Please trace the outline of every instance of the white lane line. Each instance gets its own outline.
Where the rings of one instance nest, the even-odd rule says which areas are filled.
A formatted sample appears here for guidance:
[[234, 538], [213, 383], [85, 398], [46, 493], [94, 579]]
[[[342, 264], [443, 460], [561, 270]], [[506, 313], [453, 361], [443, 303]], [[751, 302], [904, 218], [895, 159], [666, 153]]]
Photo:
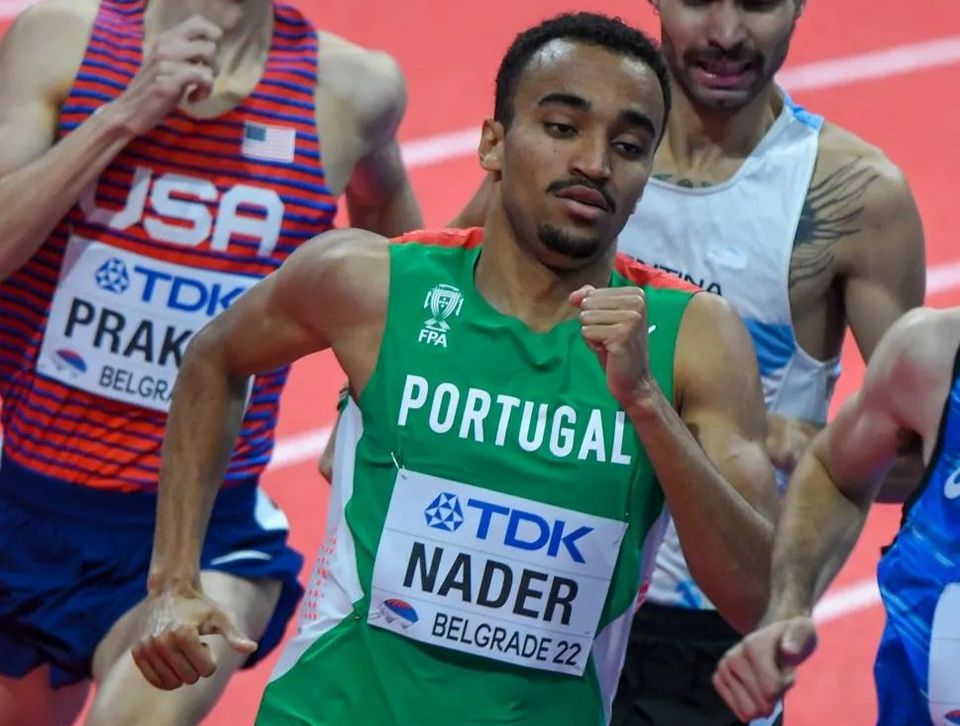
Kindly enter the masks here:
[[960, 62], [960, 36], [952, 36], [910, 44], [896, 46], [860, 54], [785, 68], [778, 76], [778, 81], [791, 91], [820, 89], [862, 81], [887, 77]]
[[927, 296], [950, 291], [960, 286], [960, 260], [927, 268]]
[[819, 625], [871, 608], [880, 603], [880, 593], [875, 578], [868, 578], [849, 585], [832, 589], [827, 592], [815, 608], [814, 613], [814, 619]]
[[0, 0], [0, 21], [11, 20], [20, 12], [30, 6], [38, 3], [41, 0]]
[[[779, 74], [778, 81], [791, 92], [829, 88], [861, 81], [889, 77], [925, 69], [950, 65], [960, 62], [960, 36], [951, 36], [921, 42], [891, 47], [859, 54], [788, 67]], [[476, 126], [402, 143], [403, 158], [408, 168], [423, 167], [475, 154], [480, 136], [480, 122]]]
[[277, 439], [269, 469], [273, 470], [297, 464], [313, 459], [317, 460], [327, 441], [332, 429], [330, 425], [297, 434]]
[[[960, 36], [950, 36], [915, 43], [900, 45], [863, 53], [788, 67], [779, 74], [778, 81], [791, 91], [822, 89], [867, 80], [893, 76], [925, 69], [949, 65], [960, 62]], [[474, 126], [409, 141], [402, 144], [403, 159], [409, 168], [423, 167], [466, 156], [476, 153], [480, 132], [479, 122]], [[23, 9], [39, 0], [0, 0], [0, 21], [10, 19]]]

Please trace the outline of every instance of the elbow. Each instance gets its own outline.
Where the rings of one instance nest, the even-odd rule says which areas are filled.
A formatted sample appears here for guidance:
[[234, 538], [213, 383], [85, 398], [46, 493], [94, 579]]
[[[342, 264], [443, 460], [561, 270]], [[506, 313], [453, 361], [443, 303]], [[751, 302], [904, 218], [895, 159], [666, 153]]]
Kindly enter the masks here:
[[716, 606], [718, 612], [729, 625], [742, 634], [746, 634], [756, 629], [767, 611], [771, 589], [770, 584], [769, 571], [765, 571], [764, 575], [740, 580], [737, 588], [728, 588], [715, 599], [711, 598]]
[[744, 634], [753, 631], [761, 621], [767, 610], [772, 588], [771, 570], [774, 530], [772, 523], [765, 521], [762, 531], [748, 553], [741, 551], [739, 557], [729, 552], [727, 564], [733, 564], [722, 569], [711, 567], [702, 576], [695, 572], [691, 562], [691, 572], [696, 580], [702, 584], [703, 591], [716, 607], [718, 612], [733, 628]]
[[769, 578], [763, 583], [758, 582], [755, 587], [751, 589], [750, 595], [742, 597], [739, 602], [732, 606], [729, 616], [722, 612], [721, 613], [733, 628], [742, 634], [746, 634], [756, 629], [762, 620], [768, 608], [769, 596], [770, 591]]
[[722, 592], [717, 592], [717, 597], [713, 597], [709, 591], [705, 591], [715, 605], [718, 612], [729, 625], [742, 634], [746, 634], [756, 629], [767, 611], [771, 588], [770, 584], [769, 571], [760, 576], [739, 579], [735, 588], [726, 587]]
[[178, 388], [201, 392], [226, 385], [229, 390], [244, 392], [247, 378], [236, 375], [231, 368], [227, 351], [209, 324], [199, 331], [191, 338], [184, 351], [177, 377], [174, 394]]
[[18, 253], [19, 250], [24, 250], [30, 242], [22, 237], [9, 237], [0, 230], [0, 283], [4, 282], [13, 275], [28, 261], [29, 257]]

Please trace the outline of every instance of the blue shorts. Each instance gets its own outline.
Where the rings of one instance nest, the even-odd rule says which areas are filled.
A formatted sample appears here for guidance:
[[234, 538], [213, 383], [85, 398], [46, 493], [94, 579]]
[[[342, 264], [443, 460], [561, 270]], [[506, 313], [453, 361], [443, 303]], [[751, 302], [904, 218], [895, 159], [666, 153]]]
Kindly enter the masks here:
[[[93, 653], [115, 622], [144, 598], [152, 545], [157, 497], [151, 493], [124, 493], [91, 489], [50, 479], [29, 471], [4, 457], [0, 470], [0, 674], [18, 679], [44, 663], [51, 665], [51, 685], [59, 687], [90, 678]], [[282, 581], [280, 600], [256, 651], [246, 664], [247, 668], [270, 652], [279, 642], [303, 592], [297, 578], [304, 559], [287, 545], [286, 519], [253, 481], [223, 489], [216, 500], [201, 558], [201, 569], [219, 571], [244, 578]]]

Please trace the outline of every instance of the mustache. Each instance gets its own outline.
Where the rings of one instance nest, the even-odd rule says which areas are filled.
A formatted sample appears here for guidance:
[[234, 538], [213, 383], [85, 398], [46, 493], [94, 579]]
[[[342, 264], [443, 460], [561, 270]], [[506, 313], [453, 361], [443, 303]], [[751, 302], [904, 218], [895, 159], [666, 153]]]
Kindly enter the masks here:
[[749, 63], [761, 66], [763, 59], [762, 54], [742, 46], [738, 46], [732, 49], [716, 48], [692, 49], [684, 53], [684, 59], [687, 64], [693, 64], [697, 62], [710, 62], [725, 61], [735, 63]]
[[572, 177], [555, 181], [548, 186], [547, 193], [555, 193], [571, 187], [585, 187], [595, 191], [603, 197], [611, 213], [616, 212], [616, 204], [606, 188], [585, 177]]

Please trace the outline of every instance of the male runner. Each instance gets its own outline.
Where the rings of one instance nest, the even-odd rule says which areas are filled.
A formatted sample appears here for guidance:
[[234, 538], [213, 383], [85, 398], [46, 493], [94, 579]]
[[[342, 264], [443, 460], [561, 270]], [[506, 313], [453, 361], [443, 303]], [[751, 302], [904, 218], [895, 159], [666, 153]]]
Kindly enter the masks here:
[[601, 15], [560, 16], [518, 36], [498, 73], [495, 116], [483, 125], [482, 165], [500, 179], [478, 245], [390, 244], [385, 237], [357, 231], [331, 232], [306, 246], [197, 335], [183, 360], [165, 441], [154, 557], [150, 574], [151, 621], [133, 655], [144, 673], [156, 686], [172, 688], [215, 670], [198, 634], [220, 631], [240, 650], [251, 648], [228, 613], [205, 594], [196, 563], [211, 507], [242, 412], [248, 377], [330, 346], [350, 379], [351, 397], [340, 425], [327, 545], [316, 569], [300, 632], [288, 648], [263, 699], [259, 723], [606, 724], [639, 586], [655, 546], [665, 499], [705, 588], [741, 627], [758, 615], [756, 599], [765, 600], [774, 477], [763, 447], [764, 417], [757, 373], [746, 332], [735, 313], [717, 296], [661, 286], [683, 284], [642, 267], [639, 288], [614, 267], [614, 241], [647, 181], [668, 108], [666, 74], [654, 45], [641, 33]]
[[[676, 101], [643, 200], [619, 237], [619, 249], [653, 266], [670, 271], [730, 301], [743, 317], [756, 348], [769, 416], [768, 450], [784, 481], [816, 429], [824, 424], [839, 368], [839, 354], [847, 325], [852, 329], [863, 357], [868, 360], [884, 331], [907, 310], [922, 303], [924, 291], [923, 235], [915, 205], [901, 173], [878, 149], [793, 103], [772, 79], [785, 58], [803, 3], [799, 0], [654, 0]], [[688, 568], [674, 527], [669, 527], [645, 605], [638, 613], [614, 718], [618, 725], [691, 723], [724, 726], [736, 721], [712, 688], [711, 675], [720, 657], [740, 636], [715, 611]], [[903, 497], [905, 493], [887, 490], [886, 499]], [[902, 482], [915, 487], [916, 476]]]
[[[174, 376], [191, 333], [284, 260], [296, 247], [333, 223], [338, 196], [345, 192], [353, 224], [391, 235], [421, 224], [400, 160], [395, 132], [404, 108], [404, 83], [392, 59], [315, 30], [295, 9], [270, 2], [240, 3], [233, 0], [47, 0], [20, 14], [0, 48], [0, 275], [0, 380], [4, 434], [0, 501], [0, 724], [69, 723], [80, 707], [91, 676], [101, 685], [91, 723], [195, 723], [210, 708], [232, 672], [245, 661], [217, 640], [209, 644], [222, 666], [216, 678], [172, 695], [155, 689], [140, 676], [126, 650], [140, 626], [137, 604], [145, 595], [161, 441]], [[299, 595], [300, 556], [286, 547], [287, 520], [256, 486], [270, 456], [278, 399], [286, 374], [280, 368], [258, 378], [203, 552], [202, 580], [213, 596], [233, 609], [247, 629], [262, 639], [258, 658], [276, 644]]]
[[927, 472], [908, 503], [900, 532], [879, 563], [879, 578], [887, 619], [875, 668], [881, 726], [946, 726], [960, 722], [960, 679], [956, 678], [960, 655], [960, 541], [957, 536], [960, 495], [960, 307], [947, 310], [920, 309], [904, 317], [884, 337], [868, 367], [862, 389], [846, 403], [830, 426], [818, 435], [793, 475], [775, 545], [772, 595], [764, 626], [730, 651], [721, 662], [715, 678], [718, 690], [742, 719], [769, 712], [778, 697], [793, 684], [796, 668], [816, 647], [812, 609], [850, 553], [885, 475], [904, 446], [921, 445]]

